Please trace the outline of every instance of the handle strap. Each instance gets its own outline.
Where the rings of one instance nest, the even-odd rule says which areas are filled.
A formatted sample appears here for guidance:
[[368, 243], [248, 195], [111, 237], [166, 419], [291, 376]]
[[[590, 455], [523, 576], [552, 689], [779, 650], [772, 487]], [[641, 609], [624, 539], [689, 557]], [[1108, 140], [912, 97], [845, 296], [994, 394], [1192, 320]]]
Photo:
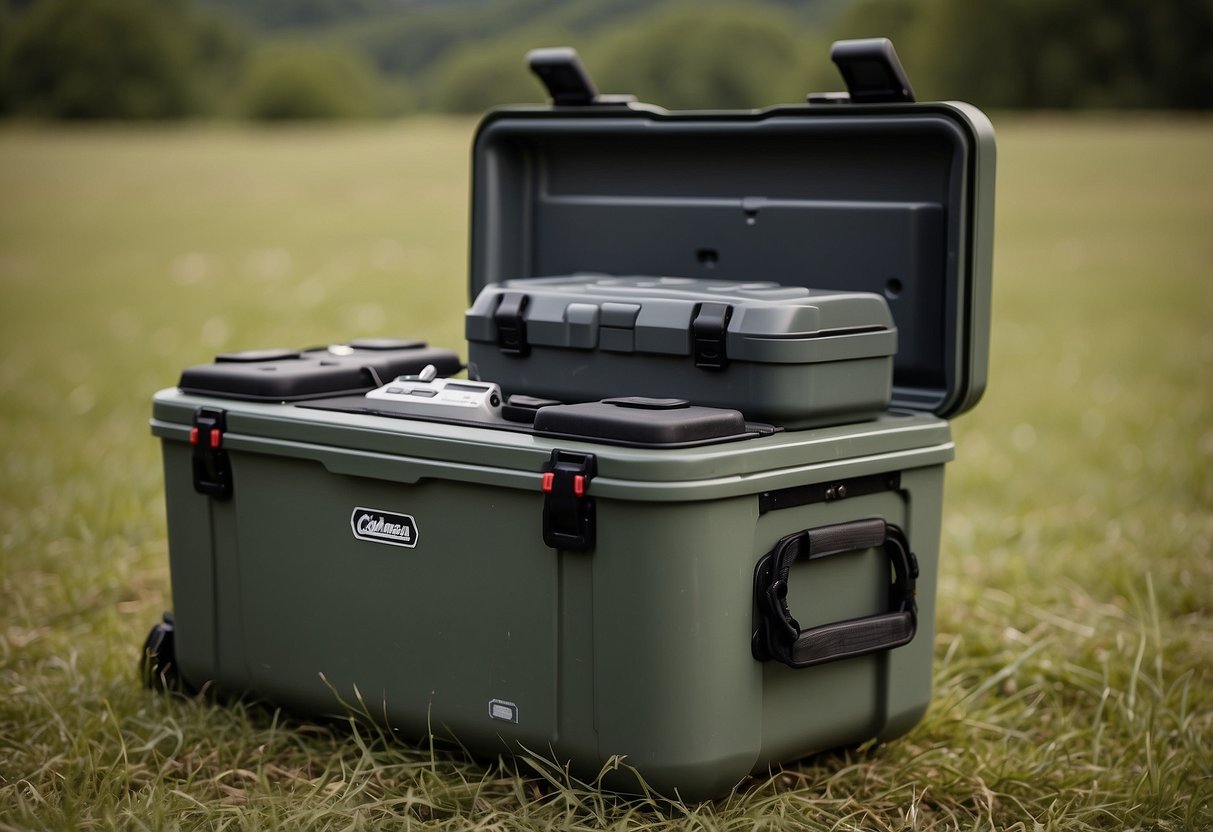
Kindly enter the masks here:
[[[918, 573], [917, 561], [901, 529], [878, 517], [808, 529], [785, 536], [759, 561], [755, 573], [755, 603], [758, 614], [758, 626], [753, 639], [753, 650], [756, 660], [776, 659], [796, 669], [895, 648], [910, 642], [916, 633], [917, 610], [914, 598]], [[790, 569], [797, 560], [809, 561], [882, 547], [893, 569], [893, 579], [888, 589], [889, 599], [888, 608], [884, 613], [823, 625], [803, 631], [792, 615], [787, 600]]]

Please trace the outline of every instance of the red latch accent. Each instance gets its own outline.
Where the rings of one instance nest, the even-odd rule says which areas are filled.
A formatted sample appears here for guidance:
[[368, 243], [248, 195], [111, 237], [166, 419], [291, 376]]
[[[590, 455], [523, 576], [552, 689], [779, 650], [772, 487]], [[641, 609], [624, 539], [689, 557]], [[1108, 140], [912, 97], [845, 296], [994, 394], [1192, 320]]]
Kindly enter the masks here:
[[543, 542], [551, 548], [568, 551], [591, 551], [595, 543], [595, 499], [586, 494], [597, 471], [597, 463], [595, 455], [555, 449], [541, 471], [544, 492], [543, 523]]
[[226, 451], [221, 447], [226, 424], [226, 411], [216, 408], [200, 407], [195, 410], [189, 436], [190, 442], [193, 447], [192, 454], [193, 480], [195, 492], [222, 500], [230, 497], [232, 492], [232, 476], [230, 463]]

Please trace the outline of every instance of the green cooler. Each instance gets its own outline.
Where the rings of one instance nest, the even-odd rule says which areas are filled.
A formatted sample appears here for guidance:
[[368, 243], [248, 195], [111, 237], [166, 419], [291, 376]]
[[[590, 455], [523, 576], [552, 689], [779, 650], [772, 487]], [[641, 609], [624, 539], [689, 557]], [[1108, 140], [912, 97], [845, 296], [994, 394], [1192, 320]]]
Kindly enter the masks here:
[[[515, 385], [535, 356], [484, 324], [480, 356], [496, 370], [451, 379], [449, 367], [412, 368], [352, 389], [319, 382], [304, 399], [285, 401], [246, 395], [256, 356], [216, 383], [163, 390], [154, 397], [152, 429], [163, 446], [174, 615], [149, 637], [150, 669], [189, 687], [252, 693], [306, 715], [339, 714], [354, 699], [409, 740], [448, 736], [475, 753], [525, 752], [546, 757], [591, 780], [613, 757], [623, 760], [602, 782], [625, 792], [649, 787], [690, 801], [720, 796], [740, 781], [816, 751], [906, 733], [929, 705], [944, 466], [954, 453], [947, 418], [974, 405], [984, 387], [988, 330], [994, 150], [989, 121], [967, 104], [914, 104], [884, 41], [835, 47], [851, 91], [754, 112], [667, 112], [620, 96], [598, 96], [569, 50], [542, 50], [531, 57], [555, 104], [493, 111], [483, 120], [474, 143], [470, 293], [527, 293], [530, 280], [572, 275], [655, 275], [711, 289], [714, 281], [766, 283], [875, 296], [886, 303], [896, 330], [896, 354], [879, 391], [890, 407], [803, 430], [757, 418], [745, 408], [653, 389], [642, 349], [627, 358], [649, 387], [561, 397], [559, 386], [531, 392]], [[744, 366], [697, 366], [694, 325], [680, 372], [704, 377], [683, 391], [745, 377]], [[590, 366], [611, 341], [599, 332], [567, 346]], [[509, 312], [525, 326], [528, 308], [519, 300]], [[817, 335], [771, 332], [771, 342]]]

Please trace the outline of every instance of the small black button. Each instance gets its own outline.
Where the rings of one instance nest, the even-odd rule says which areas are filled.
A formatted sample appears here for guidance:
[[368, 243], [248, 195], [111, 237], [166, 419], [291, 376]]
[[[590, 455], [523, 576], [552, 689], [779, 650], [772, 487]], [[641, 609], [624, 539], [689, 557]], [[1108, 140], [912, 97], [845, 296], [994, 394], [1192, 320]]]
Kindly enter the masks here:
[[383, 351], [415, 349], [426, 347], [426, 342], [414, 339], [396, 338], [388, 338], [367, 338], [357, 339], [349, 342], [348, 346], [358, 350]]
[[215, 363], [252, 363], [298, 359], [302, 357], [297, 350], [281, 349], [258, 349], [237, 352], [223, 353], [215, 356]]

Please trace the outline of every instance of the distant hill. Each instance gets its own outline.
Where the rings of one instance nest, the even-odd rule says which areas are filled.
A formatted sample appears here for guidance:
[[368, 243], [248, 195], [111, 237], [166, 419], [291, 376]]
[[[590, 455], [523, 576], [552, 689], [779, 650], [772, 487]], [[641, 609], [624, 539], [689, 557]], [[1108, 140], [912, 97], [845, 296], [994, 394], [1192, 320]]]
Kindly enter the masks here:
[[544, 91], [522, 64], [527, 49], [543, 46], [575, 46], [603, 92], [625, 92], [669, 109], [752, 108], [805, 100], [806, 92], [840, 89], [842, 79], [828, 57], [831, 40], [885, 36], [893, 40], [920, 100], [962, 99], [986, 108], [1213, 110], [1213, 2], [1209, 0], [983, 0], [500, 0], [0, 0], [0, 114], [42, 118], [162, 118], [212, 116], [307, 118], [395, 116], [418, 111], [475, 113], [497, 104], [544, 101]]
[[[725, 7], [740, 9], [756, 4], [740, 2], [690, 4], [685, 0], [193, 0], [196, 6], [218, 10], [264, 36], [303, 36], [336, 40], [361, 52], [384, 74], [415, 78], [458, 47], [487, 41], [525, 40], [529, 31], [541, 40], [543, 35], [564, 34], [586, 38], [626, 25], [630, 19], [651, 18], [665, 9]], [[781, 7], [808, 29], [825, 30], [852, 0], [768, 0], [759, 6]]]
[[414, 77], [458, 51], [493, 42], [530, 42], [535, 45], [551, 45], [555, 37], [570, 43], [572, 35], [580, 35], [583, 41], [603, 30], [625, 25], [628, 19], [665, 7], [682, 4], [665, 0], [455, 0], [448, 2], [399, 6], [380, 13], [347, 20], [332, 27], [331, 34], [366, 55], [384, 74]]
[[[609, 26], [635, 13], [676, 5], [689, 6], [688, 0], [195, 0], [195, 5], [221, 10], [261, 30], [314, 29], [388, 17], [401, 20], [478, 28], [475, 19], [505, 27], [496, 29], [494, 35], [533, 25], [560, 25], [584, 32]], [[807, 22], [822, 25], [829, 23], [850, 0], [769, 0], [773, 3], [794, 11]], [[718, 2], [698, 5], [723, 5], [728, 3]]]

